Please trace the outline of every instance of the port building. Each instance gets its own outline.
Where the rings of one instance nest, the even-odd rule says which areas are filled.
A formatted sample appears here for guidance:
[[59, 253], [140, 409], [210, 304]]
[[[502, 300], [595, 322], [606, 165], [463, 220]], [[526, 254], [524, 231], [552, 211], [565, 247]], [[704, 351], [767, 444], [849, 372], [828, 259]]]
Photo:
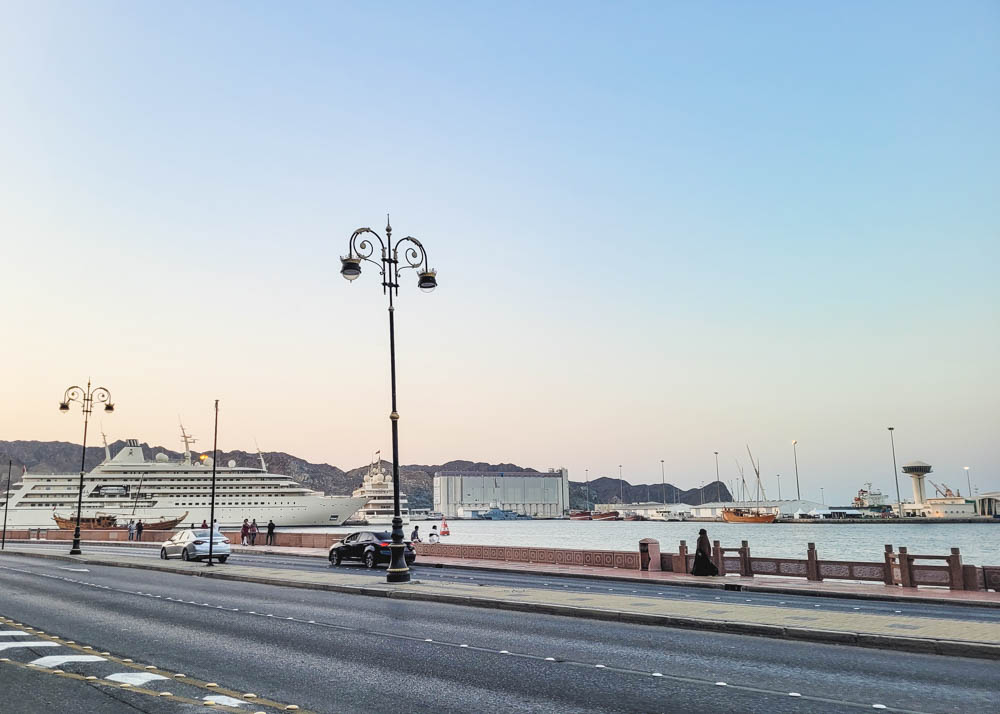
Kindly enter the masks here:
[[443, 514], [447, 518], [475, 518], [494, 507], [537, 518], [561, 518], [569, 509], [569, 480], [567, 468], [558, 468], [546, 472], [524, 471], [502, 472], [445, 471], [436, 472], [433, 477], [433, 498], [434, 510]]

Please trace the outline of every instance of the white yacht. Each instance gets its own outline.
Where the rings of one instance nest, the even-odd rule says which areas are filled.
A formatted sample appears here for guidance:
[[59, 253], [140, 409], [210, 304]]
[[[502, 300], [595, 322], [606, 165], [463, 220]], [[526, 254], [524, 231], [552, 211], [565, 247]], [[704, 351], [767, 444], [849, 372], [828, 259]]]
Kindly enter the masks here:
[[[379, 451], [375, 455], [367, 473], [363, 480], [362, 486], [354, 490], [352, 496], [365, 499], [366, 505], [356, 513], [356, 520], [363, 520], [370, 525], [391, 525], [394, 514], [393, 478], [383, 470]], [[401, 493], [400, 498], [401, 515], [404, 525], [409, 522], [408, 502], [406, 495]]]
[[[99, 514], [116, 516], [119, 527], [131, 519], [157, 522], [172, 518], [184, 518], [182, 525], [210, 519], [212, 468], [212, 457], [191, 458], [190, 444], [193, 440], [181, 427], [185, 449], [182, 460], [172, 461], [165, 453], [158, 453], [149, 461], [138, 441], [132, 438], [112, 459], [109, 448], [105, 442], [105, 460], [84, 477], [82, 516], [89, 517]], [[222, 527], [240, 526], [244, 519], [256, 519], [261, 529], [271, 518], [279, 526], [340, 526], [368, 501], [367, 497], [328, 496], [300, 485], [287, 476], [269, 473], [261, 454], [259, 467], [238, 466], [231, 459], [227, 466], [216, 467], [215, 517]], [[26, 474], [10, 493], [7, 528], [56, 528], [53, 514], [64, 517], [76, 514], [79, 474]]]

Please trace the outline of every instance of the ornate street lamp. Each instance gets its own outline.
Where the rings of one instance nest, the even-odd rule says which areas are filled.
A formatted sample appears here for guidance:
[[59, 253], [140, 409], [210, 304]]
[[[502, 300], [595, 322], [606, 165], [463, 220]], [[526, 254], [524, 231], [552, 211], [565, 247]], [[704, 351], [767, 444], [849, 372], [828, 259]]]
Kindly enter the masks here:
[[[410, 581], [410, 573], [405, 561], [404, 550], [404, 535], [401, 516], [398, 439], [398, 425], [399, 415], [397, 410], [394, 332], [394, 298], [398, 293], [400, 272], [412, 268], [418, 275], [417, 285], [423, 292], [431, 292], [437, 286], [436, 271], [429, 268], [426, 251], [419, 240], [410, 236], [392, 241], [392, 230], [387, 218], [386, 234], [385, 239], [367, 226], [354, 231], [349, 240], [349, 250], [347, 256], [341, 257], [342, 268], [340, 272], [345, 279], [352, 281], [361, 275], [361, 261], [367, 261], [377, 266], [382, 277], [383, 294], [388, 295], [389, 334], [390, 338], [391, 410], [389, 417], [392, 431], [394, 516], [392, 521], [391, 556], [387, 577], [388, 583], [404, 583]], [[372, 258], [376, 245], [364, 235], [369, 234], [377, 240], [381, 251], [377, 260]]]
[[104, 410], [108, 414], [114, 411], [114, 406], [110, 399], [110, 392], [102, 387], [91, 389], [91, 382], [88, 378], [86, 389], [76, 386], [69, 387], [64, 394], [64, 398], [59, 405], [60, 412], [65, 413], [70, 412], [70, 402], [76, 401], [81, 403], [84, 416], [84, 429], [80, 476], [78, 490], [78, 501], [74, 534], [70, 554], [79, 556], [82, 552], [80, 547], [82, 498], [84, 484], [86, 441], [89, 416], [92, 412], [94, 403], [105, 403]]

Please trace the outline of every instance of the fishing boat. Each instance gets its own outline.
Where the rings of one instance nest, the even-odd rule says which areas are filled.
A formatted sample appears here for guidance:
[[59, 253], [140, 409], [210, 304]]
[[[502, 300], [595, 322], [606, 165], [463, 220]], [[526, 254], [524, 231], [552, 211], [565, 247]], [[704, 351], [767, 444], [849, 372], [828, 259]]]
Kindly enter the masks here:
[[[81, 517], [80, 522], [81, 529], [111, 529], [116, 527], [116, 516], [109, 514], [102, 514], [98, 513], [91, 517]], [[76, 519], [75, 514], [68, 517], [62, 517], [53, 512], [52, 517], [59, 529], [70, 530], [76, 529]]]
[[589, 521], [593, 519], [592, 515], [590, 511], [582, 511], [577, 510], [573, 511], [570, 511], [569, 516], [570, 520], [582, 520]]
[[619, 511], [608, 511], [606, 512], [595, 512], [591, 514], [591, 520], [618, 520], [620, 516]]
[[722, 517], [725, 522], [734, 523], [773, 523], [777, 517], [777, 513], [765, 513], [755, 509], [731, 508], [727, 508], [722, 510]]

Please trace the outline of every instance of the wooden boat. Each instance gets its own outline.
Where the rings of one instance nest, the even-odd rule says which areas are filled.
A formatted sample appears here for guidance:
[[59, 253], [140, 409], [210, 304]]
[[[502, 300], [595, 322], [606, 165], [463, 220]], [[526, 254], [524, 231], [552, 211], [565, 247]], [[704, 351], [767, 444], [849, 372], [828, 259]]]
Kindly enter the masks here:
[[[80, 522], [81, 529], [111, 529], [116, 527], [116, 515], [96, 513], [93, 517], [81, 517]], [[53, 512], [52, 516], [59, 529], [70, 530], [74, 530], [76, 526], [76, 519], [74, 514], [67, 518], [62, 517]]]
[[723, 521], [731, 523], [773, 523], [777, 517], [777, 513], [766, 513], [753, 509], [727, 508], [722, 511]]
[[620, 515], [618, 511], [609, 511], [607, 512], [595, 512], [591, 514], [591, 520], [618, 520]]
[[570, 511], [569, 518], [570, 516], [570, 520], [585, 520], [587, 521], [592, 520], [592, 515], [590, 511]]
[[171, 530], [187, 518], [189, 512], [186, 511], [182, 516], [172, 519], [162, 519], [158, 521], [149, 521], [143, 520], [143, 524], [144, 530]]

